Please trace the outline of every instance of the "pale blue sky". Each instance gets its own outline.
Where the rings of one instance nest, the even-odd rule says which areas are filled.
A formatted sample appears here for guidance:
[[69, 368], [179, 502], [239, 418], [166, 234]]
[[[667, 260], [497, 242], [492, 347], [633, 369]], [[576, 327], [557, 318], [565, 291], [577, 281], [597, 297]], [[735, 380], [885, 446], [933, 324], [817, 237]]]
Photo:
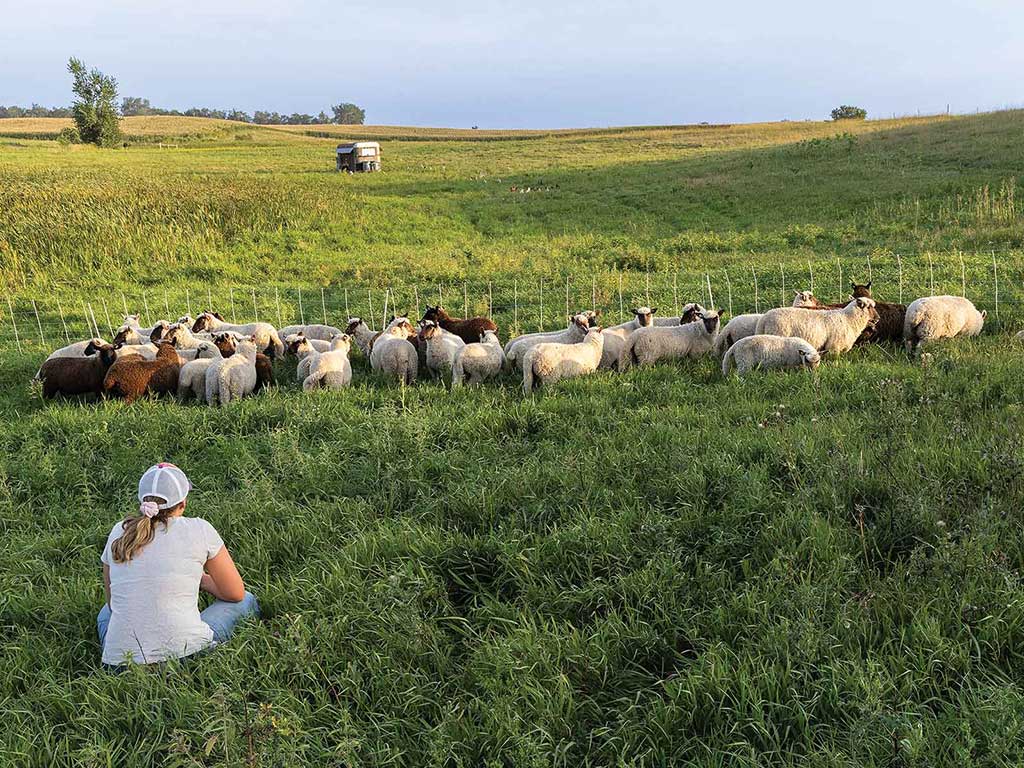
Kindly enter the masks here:
[[343, 2], [320, 0], [93, 0], [4, 0], [0, 12], [0, 104], [67, 104], [70, 100], [66, 61], [73, 54], [119, 79], [121, 94], [148, 97], [154, 105], [181, 109], [192, 105], [314, 113], [344, 99], [365, 106], [368, 123], [468, 127], [554, 127], [822, 118], [839, 102], [864, 106], [872, 116], [985, 109], [1024, 103], [1020, 72], [1024, 71], [1024, 3], [1019, 0], [913, 0], [672, 2], [665, 0], [497, 3], [484, 0]]

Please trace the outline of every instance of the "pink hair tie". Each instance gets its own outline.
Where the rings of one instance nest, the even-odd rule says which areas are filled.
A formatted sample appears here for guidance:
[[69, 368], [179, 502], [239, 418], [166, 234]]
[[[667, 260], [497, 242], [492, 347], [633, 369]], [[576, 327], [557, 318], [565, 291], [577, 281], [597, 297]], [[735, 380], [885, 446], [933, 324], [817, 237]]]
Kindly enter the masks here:
[[145, 501], [140, 504], [140, 513], [144, 515], [148, 518], [153, 518], [159, 513], [160, 509], [157, 503], [150, 501]]

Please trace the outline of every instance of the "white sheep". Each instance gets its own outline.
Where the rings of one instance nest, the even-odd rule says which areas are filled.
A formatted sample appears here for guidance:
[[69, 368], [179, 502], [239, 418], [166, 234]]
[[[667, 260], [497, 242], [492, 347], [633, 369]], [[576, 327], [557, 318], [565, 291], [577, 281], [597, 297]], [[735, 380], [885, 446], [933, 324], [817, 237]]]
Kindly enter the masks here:
[[[131, 314], [125, 316], [112, 343], [122, 342], [126, 344], [143, 344], [158, 340], [163, 336], [170, 324], [167, 320], [158, 320], [154, 325], [147, 327], [140, 327], [140, 314]], [[154, 331], [160, 329], [160, 334], [156, 339], [152, 338]]]
[[[302, 332], [289, 334], [280, 334], [284, 342], [285, 346], [286, 352], [294, 354], [292, 348], [294, 344], [303, 340], [307, 341], [308, 346], [318, 352], [325, 352], [330, 350], [331, 346], [331, 342], [315, 338], [307, 337]], [[337, 335], [343, 332], [338, 331]]]
[[763, 315], [759, 313], [749, 313], [733, 316], [719, 332], [715, 347], [715, 355], [721, 356], [736, 342], [741, 339], [755, 334], [758, 322]]
[[[257, 382], [256, 365], [257, 346], [253, 338], [239, 342], [235, 354], [228, 358], [222, 358], [222, 363], [217, 369], [217, 399], [222, 406], [253, 393]], [[207, 372], [208, 379], [213, 367], [212, 365]], [[208, 403], [210, 394], [208, 383], [207, 388]]]
[[628, 337], [632, 332], [641, 327], [649, 327], [654, 325], [657, 308], [642, 306], [632, 310], [635, 317], [631, 320], [603, 330], [604, 344], [599, 368], [603, 370], [617, 369], [622, 350]]
[[601, 360], [604, 342], [601, 328], [597, 326], [588, 330], [583, 340], [578, 343], [565, 343], [542, 342], [531, 347], [522, 359], [524, 394], [529, 395], [537, 384], [546, 386], [565, 379], [592, 373], [597, 370]]
[[216, 357], [206, 357], [187, 362], [180, 368], [178, 382], [177, 395], [180, 400], [185, 401], [192, 395], [198, 400], [205, 399], [207, 371], [218, 359], [222, 359], [219, 353]]
[[55, 350], [49, 354], [46, 360], [58, 358], [81, 358], [89, 356], [94, 353], [96, 348], [103, 346], [108, 343], [101, 338], [95, 336], [94, 338], [75, 342]]
[[820, 361], [820, 355], [814, 347], [802, 338], [757, 334], [741, 338], [729, 348], [723, 358], [722, 369], [723, 376], [727, 376], [733, 367], [741, 377], [753, 369], [817, 367]]
[[418, 365], [417, 350], [408, 339], [413, 330], [408, 320], [403, 322], [381, 333], [373, 340], [370, 352], [370, 362], [372, 370], [387, 373], [397, 376], [399, 383], [413, 384], [416, 380]]
[[234, 331], [241, 334], [254, 336], [258, 350], [265, 352], [272, 357], [281, 357], [284, 352], [284, 345], [275, 329], [271, 324], [263, 322], [256, 322], [245, 324], [230, 324], [211, 312], [203, 312], [197, 318], [191, 330], [194, 334], [203, 331]]
[[309, 376], [303, 380], [303, 390], [308, 391], [322, 386], [332, 389], [340, 389], [351, 385], [352, 371], [349, 359], [349, 353], [351, 345], [351, 338], [347, 334], [339, 333], [332, 339], [329, 351], [317, 354], [311, 363]]
[[505, 356], [496, 331], [487, 329], [481, 336], [480, 342], [466, 345], [456, 352], [452, 365], [452, 387], [459, 387], [464, 384], [475, 385], [498, 376], [504, 367]]
[[873, 298], [861, 297], [850, 301], [846, 306], [840, 309], [820, 310], [787, 307], [768, 310], [758, 322], [756, 333], [781, 336], [803, 338], [822, 353], [837, 355], [850, 350], [863, 331], [877, 322], [878, 316]]
[[[309, 375], [312, 364], [321, 352], [313, 345], [312, 341], [299, 334], [293, 334], [288, 337], [287, 348], [288, 353], [294, 355], [297, 359], [296, 377], [299, 382], [304, 381]], [[325, 351], [329, 351], [329, 347]]]
[[988, 312], [978, 310], [970, 300], [959, 296], [943, 295], [916, 299], [907, 308], [904, 324], [904, 338], [907, 351], [910, 355], [925, 341], [965, 336], [975, 336], [980, 335]]
[[247, 342], [252, 343], [251, 337], [236, 343], [234, 353], [227, 357], [214, 358], [211, 363], [207, 368], [205, 383], [205, 399], [208, 405], [217, 405], [220, 397], [220, 372], [224, 365], [236, 355], [237, 355], [242, 344]]
[[374, 340], [378, 336], [378, 332], [371, 330], [362, 318], [357, 316], [350, 318], [346, 326], [345, 333], [351, 337], [364, 356], [369, 357]]
[[222, 355], [219, 349], [212, 341], [201, 341], [198, 345], [193, 348], [176, 350], [183, 366], [188, 362], [203, 359], [212, 359]]
[[681, 316], [673, 316], [657, 318], [654, 319], [653, 325], [659, 327], [670, 327], [690, 323], [706, 312], [705, 308], [698, 303], [690, 302], [683, 305]]
[[631, 365], [646, 366], [662, 359], [680, 359], [688, 357], [699, 357], [712, 351], [719, 331], [722, 311], [705, 310], [696, 321], [669, 327], [659, 326], [638, 329], [630, 334], [623, 348], [619, 362], [619, 371], [626, 371]]
[[295, 334], [301, 334], [311, 340], [323, 341], [329, 346], [332, 339], [337, 335], [342, 333], [342, 330], [333, 326], [322, 324], [310, 324], [306, 325], [291, 325], [278, 330], [278, 334], [281, 339], [286, 340], [286, 337]]
[[425, 363], [432, 376], [441, 377], [447, 372], [451, 372], [456, 355], [467, 346], [462, 338], [445, 330], [434, 321], [428, 320], [422, 322], [420, 336], [422, 341], [425, 345]]
[[541, 343], [558, 343], [567, 344], [576, 343], [582, 340], [590, 328], [595, 326], [597, 314], [591, 311], [579, 312], [570, 319], [570, 325], [565, 329], [560, 331], [536, 333], [520, 336], [505, 345], [506, 366], [511, 370], [521, 365], [526, 353], [533, 347]]
[[811, 308], [820, 306], [820, 303], [811, 290], [794, 291], [794, 298], [791, 307], [796, 308]]

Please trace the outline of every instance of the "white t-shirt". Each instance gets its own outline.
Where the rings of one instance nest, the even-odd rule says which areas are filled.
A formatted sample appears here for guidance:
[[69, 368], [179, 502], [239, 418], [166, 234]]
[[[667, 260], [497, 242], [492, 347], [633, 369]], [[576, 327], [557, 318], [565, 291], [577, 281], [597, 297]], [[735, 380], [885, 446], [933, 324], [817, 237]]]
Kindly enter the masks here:
[[213, 644], [213, 630], [201, 620], [198, 608], [198, 594], [205, 563], [222, 549], [223, 541], [211, 524], [200, 518], [172, 517], [165, 526], [156, 523], [154, 539], [126, 563], [114, 563], [110, 547], [123, 533], [122, 522], [117, 522], [109, 536], [100, 560], [110, 568], [110, 597], [111, 617], [103, 648], [102, 663], [114, 665], [123, 664], [128, 654], [137, 663], [153, 663], [195, 653]]

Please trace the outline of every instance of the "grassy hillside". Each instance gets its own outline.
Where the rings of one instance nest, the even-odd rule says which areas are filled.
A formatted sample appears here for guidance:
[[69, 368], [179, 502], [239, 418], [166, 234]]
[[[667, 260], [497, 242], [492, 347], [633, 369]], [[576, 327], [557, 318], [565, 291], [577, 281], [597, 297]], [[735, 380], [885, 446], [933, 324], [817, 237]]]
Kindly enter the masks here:
[[[202, 121], [128, 123], [128, 132], [169, 139], [110, 152], [20, 137], [0, 139], [0, 275], [22, 332], [15, 342], [6, 299], [0, 299], [0, 703], [0, 763], [30, 766], [492, 766], [1010, 766], [1024, 764], [1024, 533], [1019, 514], [1024, 491], [1024, 350], [1009, 335], [1024, 323], [1024, 230], [1017, 196], [1024, 166], [1020, 111], [988, 115], [854, 124], [804, 123], [500, 134], [469, 142], [463, 133], [366, 128], [384, 141], [385, 173], [353, 176], [332, 173], [334, 138]], [[382, 298], [413, 308], [441, 292], [446, 304], [494, 314], [504, 332], [561, 324], [564, 307], [599, 306], [612, 321], [632, 302], [659, 301], [662, 312], [713, 287], [716, 304], [765, 309], [811, 282], [828, 298], [870, 269], [883, 298], [966, 290], [991, 315], [985, 336], [939, 344], [924, 366], [893, 347], [861, 348], [810, 373], [725, 379], [711, 359], [591, 376], [524, 399], [513, 376], [477, 390], [451, 392], [433, 381], [400, 390], [370, 372], [357, 354], [351, 390], [302, 394], [290, 363], [277, 364], [278, 390], [219, 410], [167, 402], [43, 403], [28, 382], [56, 338], [86, 335], [82, 306], [93, 306], [102, 332], [124, 303], [154, 318], [210, 303], [231, 315], [285, 321], [383, 312]], [[191, 663], [116, 675], [101, 671], [93, 621], [103, 599], [98, 555], [111, 526], [132, 508], [138, 474], [163, 458], [185, 467], [198, 489], [188, 507], [220, 530], [265, 615], [222, 648]]]

